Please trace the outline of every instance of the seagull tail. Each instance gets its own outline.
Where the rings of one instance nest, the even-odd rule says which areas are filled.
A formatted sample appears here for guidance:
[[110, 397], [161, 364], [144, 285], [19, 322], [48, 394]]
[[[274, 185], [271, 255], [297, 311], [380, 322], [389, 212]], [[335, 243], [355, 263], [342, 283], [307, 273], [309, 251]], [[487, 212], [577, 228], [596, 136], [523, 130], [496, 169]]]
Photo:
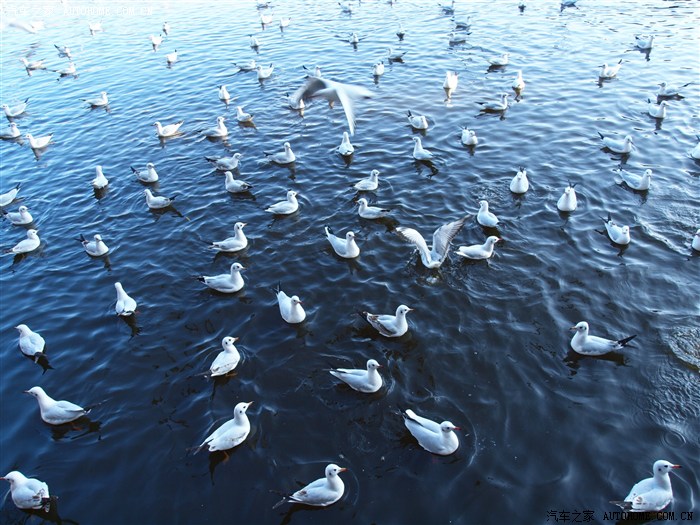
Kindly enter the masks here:
[[598, 132], [598, 136], [599, 135], [601, 139], [604, 139], [605, 138], [603, 134], [600, 132]]
[[130, 169], [133, 171], [131, 172], [137, 175], [139, 172], [140, 171], [136, 169], [132, 166], [130, 166]]
[[632, 504], [631, 502], [610, 500], [609, 502], [618, 506], [622, 509], [628, 511], [632, 509]]
[[206, 280], [204, 276], [197, 276], [196, 278], [199, 282], [206, 283]]
[[621, 346], [625, 346], [638, 335], [636, 334], [635, 334], [617, 341], [617, 343]]
[[272, 507], [273, 510], [288, 502], [289, 501], [290, 501], [288, 496], [284, 496], [283, 498]]

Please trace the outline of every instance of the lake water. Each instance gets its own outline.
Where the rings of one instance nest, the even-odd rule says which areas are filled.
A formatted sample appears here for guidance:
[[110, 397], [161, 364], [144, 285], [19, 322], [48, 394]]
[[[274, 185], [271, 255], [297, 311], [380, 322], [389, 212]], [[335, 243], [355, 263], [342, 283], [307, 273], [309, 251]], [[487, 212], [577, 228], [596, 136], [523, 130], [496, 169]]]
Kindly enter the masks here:
[[[47, 22], [36, 35], [10, 28], [2, 32], [2, 103], [29, 100], [28, 111], [17, 121], [22, 132], [54, 133], [54, 143], [37, 160], [26, 143], [2, 141], [1, 193], [22, 182], [20, 196], [33, 214], [43, 245], [25, 258], [2, 257], [1, 292], [0, 474], [15, 469], [48, 482], [64, 523], [101, 524], [298, 523], [546, 523], [562, 512], [589, 511], [597, 524], [659, 458], [683, 465], [672, 477], [675, 517], [693, 510], [697, 522], [700, 472], [700, 256], [689, 247], [700, 220], [700, 163], [688, 157], [700, 129], [699, 4], [693, 1], [629, 0], [618, 2], [579, 1], [580, 7], [561, 9], [556, 1], [530, 1], [522, 13], [515, 2], [460, 1], [453, 18], [432, 1], [356, 2], [350, 16], [333, 1], [274, 1], [274, 24], [262, 31], [255, 2], [4, 3], [6, 15]], [[414, 227], [428, 237], [438, 225], [471, 214], [454, 246], [482, 243], [488, 233], [475, 222], [478, 200], [486, 198], [501, 221], [495, 257], [474, 263], [452, 255], [438, 271], [423, 268], [414, 248], [396, 235], [396, 225]], [[348, 164], [334, 150], [347, 126], [343, 111], [320, 100], [309, 104], [303, 115], [287, 108], [282, 97], [304, 81], [304, 66], [321, 66], [325, 77], [366, 86], [375, 96], [357, 106], [356, 152]], [[330, 461], [347, 468], [343, 500], [325, 509], [286, 505], [272, 511], [280, 495], [318, 478]], [[459, 425], [460, 449], [450, 457], [435, 456], [421, 449], [404, 427], [399, 411], [409, 407], [430, 418]], [[251, 435], [228, 455], [191, 451], [242, 402], [250, 400]], [[51, 428], [41, 422], [35, 400], [21, 393], [36, 384], [58, 399], [98, 406], [79, 425]], [[615, 338], [638, 334], [629, 347], [601, 358], [577, 357], [569, 347], [571, 324], [588, 320], [593, 334]], [[370, 357], [380, 361], [386, 388], [366, 396], [348, 389], [326, 371], [333, 367], [361, 367]], [[379, 189], [365, 197], [393, 211], [383, 223], [358, 218], [353, 184], [374, 169], [381, 171]], [[411, 306], [408, 334], [395, 340], [379, 336], [356, 312], [392, 313], [400, 303]], [[249, 194], [231, 195], [203, 157], [243, 153], [239, 176], [255, 185]], [[151, 213], [129, 166], [141, 167], [154, 162], [161, 178], [152, 190], [177, 197], [172, 210]], [[234, 376], [214, 381], [203, 377], [226, 335], [238, 336], [242, 359]], [[236, 260], [246, 266], [244, 291], [230, 296], [210, 292], [194, 277], [222, 273]], [[43, 334], [52, 368], [46, 371], [19, 353], [15, 327], [20, 322]], [[53, 44], [70, 46], [79, 76], [60, 79], [48, 70], [27, 75], [18, 58], [30, 54], [52, 68], [65, 67]], [[272, 290], [278, 283], [303, 300], [309, 317], [300, 327], [282, 322]], [[422, 144], [437, 156], [431, 167], [414, 161], [406, 110], [429, 118]], [[352, 228], [363, 252], [356, 261], [335, 257], [322, 233], [326, 223], [341, 235]], [[683, 88], [685, 98], [669, 102], [667, 119], [656, 121], [645, 112], [661, 80]], [[235, 222], [244, 221], [251, 246], [237, 255], [214, 255], [206, 243], [231, 236]], [[615, 183], [620, 161], [633, 174], [653, 169], [652, 189], [640, 194]], [[598, 134], [632, 135], [637, 149], [625, 160], [603, 149]], [[299, 192], [300, 212], [276, 219], [263, 210], [291, 188]], [[606, 214], [631, 227], [632, 243], [621, 249], [601, 233]], [[116, 280], [140, 303], [134, 322], [114, 315]], [[112, 250], [107, 258], [91, 259], [74, 239], [99, 233]], [[263, 150], [280, 150], [289, 140], [298, 158], [293, 169], [266, 164]], [[252, 59], [276, 65], [273, 77], [263, 83], [232, 65]], [[580, 207], [571, 214], [559, 214], [555, 204], [569, 181], [576, 184]], [[371, 70], [390, 46], [406, 53], [404, 62], [387, 64], [385, 75], [374, 83]], [[510, 92], [511, 106], [503, 115], [481, 113], [478, 102]], [[151, 125], [184, 120], [183, 135], [160, 144]], [[511, 194], [508, 184], [520, 165], [527, 168], [532, 188], [522, 197]], [[465, 44], [447, 44], [453, 21], [472, 17], [472, 27]], [[219, 115], [228, 116], [229, 140], [210, 141], [197, 131], [213, 127]], [[0, 522], [24, 524], [4, 484]], [[25, 228], [0, 223], [3, 249], [25, 236]], [[599, 65], [624, 59], [617, 79], [598, 83]], [[81, 99], [109, 92], [110, 110], [90, 110]], [[173, 29], [155, 53], [148, 39], [167, 20]], [[446, 70], [458, 71], [460, 84], [448, 100], [442, 86]], [[97, 196], [90, 184], [99, 163], [111, 183]], [[240, 127], [234, 117], [238, 103], [255, 115], [255, 127]], [[481, 142], [471, 150], [460, 143], [461, 127], [475, 128]], [[634, 49], [634, 34], [655, 34], [650, 54]], [[508, 51], [510, 65], [489, 71], [487, 58]], [[519, 68], [527, 85], [516, 101], [510, 84]], [[216, 98], [221, 83], [238, 99], [228, 108]], [[164, 56], [177, 48], [180, 60], [168, 69]], [[105, 32], [90, 36], [88, 22], [101, 21]], [[354, 30], [362, 39], [356, 49], [344, 39]], [[279, 16], [293, 17], [284, 33], [277, 26]], [[262, 42], [257, 53], [248, 46], [250, 33]], [[401, 20], [407, 33], [402, 42], [394, 34]]]

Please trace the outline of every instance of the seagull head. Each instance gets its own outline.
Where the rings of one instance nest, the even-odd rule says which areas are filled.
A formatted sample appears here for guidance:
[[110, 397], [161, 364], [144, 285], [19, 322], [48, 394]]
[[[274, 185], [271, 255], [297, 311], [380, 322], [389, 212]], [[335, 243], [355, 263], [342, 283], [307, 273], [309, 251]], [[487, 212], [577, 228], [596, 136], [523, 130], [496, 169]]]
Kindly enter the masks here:
[[570, 326], [570, 330], [574, 330], [578, 332], [579, 333], [587, 333], [589, 329], [589, 326], [587, 322], [583, 321], [582, 321], [571, 327]]
[[294, 295], [290, 299], [293, 305], [299, 305], [303, 304], [301, 300], [300, 300], [298, 296]]
[[455, 430], [459, 430], [461, 429], [448, 421], [446, 421], [442, 423], [441, 422], [440, 429], [444, 434], [448, 434], [451, 432]]
[[234, 272], [239, 272], [245, 270], [245, 267], [239, 263], [237, 262], [236, 262], [231, 265], [231, 271]]
[[382, 367], [381, 366], [377, 361], [373, 359], [369, 359], [367, 362], [367, 369], [370, 370], [375, 370]]

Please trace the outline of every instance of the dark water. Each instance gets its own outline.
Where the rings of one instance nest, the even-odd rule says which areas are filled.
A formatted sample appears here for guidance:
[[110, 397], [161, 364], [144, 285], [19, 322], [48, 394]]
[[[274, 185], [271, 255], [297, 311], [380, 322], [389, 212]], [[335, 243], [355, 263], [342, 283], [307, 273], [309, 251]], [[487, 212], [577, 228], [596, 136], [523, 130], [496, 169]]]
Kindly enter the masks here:
[[[124, 7], [125, 13], [87, 17], [53, 3], [29, 4], [25, 19], [44, 18], [48, 27], [34, 36], [11, 28], [2, 34], [2, 103], [31, 98], [27, 114], [16, 120], [23, 132], [56, 134], [38, 161], [26, 145], [2, 142], [2, 193], [22, 181], [21, 197], [33, 214], [43, 242], [40, 250], [18, 261], [3, 255], [0, 287], [2, 303], [0, 471], [17, 469], [48, 482], [63, 518], [82, 523], [544, 523], [550, 512], [591, 510], [597, 523], [660, 458], [684, 465], [673, 477], [674, 511], [698, 513], [700, 410], [699, 256], [689, 243], [700, 221], [699, 164], [688, 157], [699, 128], [698, 3], [688, 1], [580, 2], [580, 9], [560, 9], [556, 2], [530, 2], [522, 14], [514, 2], [457, 2], [457, 19], [473, 18], [467, 44], [450, 47], [446, 40], [453, 21], [433, 2], [399, 0], [395, 5], [365, 0], [350, 17], [334, 2], [276, 1], [275, 16], [292, 16], [292, 25], [282, 33], [275, 24], [261, 32], [254, 2], [70, 4], [73, 8]], [[428, 271], [392, 229], [399, 223], [429, 234], [442, 223], [477, 211], [479, 198], [487, 198], [502, 221], [496, 255], [489, 263], [450, 258], [439, 271]], [[283, 95], [302, 84], [303, 66], [321, 66], [326, 77], [368, 86], [377, 95], [359, 108], [354, 157], [348, 167], [334, 151], [346, 126], [342, 110], [316, 101], [301, 115], [284, 107]], [[320, 477], [329, 461], [345, 467], [346, 494], [338, 504], [319, 510], [287, 506], [272, 510], [278, 494]], [[398, 410], [405, 408], [461, 426], [459, 451], [449, 458], [424, 452], [405, 430]], [[187, 451], [231, 415], [237, 401], [250, 401], [251, 436], [228, 456]], [[79, 428], [50, 428], [41, 422], [34, 400], [21, 392], [36, 384], [58, 399], [97, 406]], [[655, 170], [651, 191], [640, 195], [615, 183], [620, 158], [602, 150], [597, 132], [631, 134], [638, 148], [625, 162], [629, 171]], [[590, 322], [592, 333], [616, 338], [638, 333], [631, 347], [603, 358], [577, 358], [569, 348], [569, 326], [583, 320]], [[369, 357], [381, 361], [386, 387], [376, 395], [361, 395], [339, 384], [325, 370], [335, 366], [362, 366]], [[372, 169], [381, 170], [380, 188], [368, 198], [392, 209], [392, 221], [378, 223], [357, 218], [352, 185]], [[393, 312], [401, 302], [413, 307], [408, 335], [393, 341], [374, 334], [356, 311]], [[202, 156], [243, 153], [240, 176], [256, 185], [251, 195], [230, 196]], [[161, 178], [155, 190], [176, 197], [176, 211], [150, 212], [128, 166], [142, 167], [154, 161]], [[238, 336], [242, 359], [235, 376], [214, 382], [198, 375], [209, 368], [224, 335]], [[52, 44], [71, 46], [79, 77], [59, 80], [53, 72], [26, 74], [17, 58], [30, 51], [53, 67], [63, 65]], [[225, 272], [234, 260], [246, 265], [244, 291], [228, 297], [205, 290], [193, 276]], [[15, 325], [25, 323], [45, 337], [53, 370], [45, 372], [19, 353]], [[278, 283], [303, 299], [309, 318], [298, 328], [282, 322], [271, 289]], [[503, 117], [479, 114], [479, 102], [506, 91], [520, 68], [528, 86]], [[323, 236], [323, 225], [356, 232], [363, 254], [354, 262], [336, 258]], [[647, 116], [646, 102], [660, 81], [687, 86], [684, 100], [672, 100], [663, 123]], [[430, 119], [423, 145], [438, 155], [432, 170], [413, 161], [408, 109]], [[236, 221], [248, 222], [249, 249], [235, 256], [212, 255], [205, 242], [229, 237]], [[216, 96], [222, 82], [255, 117], [256, 128], [242, 128]], [[622, 250], [599, 231], [607, 211], [632, 229], [632, 244]], [[113, 315], [116, 280], [139, 302], [139, 313], [132, 325]], [[292, 187], [300, 193], [301, 212], [278, 221], [263, 211]], [[289, 140], [298, 157], [294, 171], [262, 163], [263, 150], [280, 149]], [[112, 250], [107, 259], [90, 259], [74, 239], [99, 232]], [[253, 58], [276, 66], [274, 76], [262, 84], [231, 64]], [[567, 217], [557, 213], [556, 201], [569, 180], [578, 184], [579, 208]], [[405, 63], [390, 64], [376, 85], [370, 71], [390, 46], [407, 52]], [[160, 144], [150, 124], [184, 119], [183, 136]], [[231, 137], [224, 143], [206, 140], [195, 130], [213, 127], [217, 116], [226, 114]], [[511, 195], [508, 184], [519, 165], [527, 167], [532, 189], [522, 198]], [[486, 234], [472, 217], [454, 244], [482, 243]], [[598, 65], [624, 59], [618, 79], [597, 84]], [[111, 182], [105, 195], [96, 196], [89, 184], [99, 163]], [[2, 246], [10, 247], [24, 236], [24, 229], [2, 221]], [[446, 69], [459, 71], [459, 86], [448, 102], [441, 87]], [[155, 54], [147, 38], [168, 20], [172, 33]], [[111, 111], [86, 109], [82, 101], [106, 89]], [[458, 141], [462, 125], [476, 130], [482, 142], [472, 151]], [[635, 33], [656, 34], [651, 54], [633, 50]], [[6, 496], [0, 522], [21, 523], [25, 518]], [[510, 51], [511, 65], [487, 72], [487, 57]], [[356, 49], [336, 36], [352, 31], [364, 38]], [[106, 32], [89, 36], [88, 21], [101, 20]], [[176, 48], [181, 60], [167, 69], [164, 55]], [[248, 48], [248, 34], [258, 32], [259, 54]], [[401, 43], [394, 34], [400, 19], [408, 32]]]

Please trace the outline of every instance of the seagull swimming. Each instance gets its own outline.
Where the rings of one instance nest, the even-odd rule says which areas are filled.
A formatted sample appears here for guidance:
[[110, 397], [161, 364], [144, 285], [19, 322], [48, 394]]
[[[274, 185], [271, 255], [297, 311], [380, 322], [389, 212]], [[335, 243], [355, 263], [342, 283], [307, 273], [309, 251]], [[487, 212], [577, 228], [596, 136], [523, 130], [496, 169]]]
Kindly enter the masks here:
[[234, 293], [240, 291], [244, 286], [244, 281], [240, 273], [245, 269], [240, 263], [234, 262], [230, 268], [230, 273], [216, 275], [214, 276], [200, 276], [196, 278], [210, 288], [223, 293]]
[[658, 119], [664, 119], [666, 116], [666, 109], [669, 103], [665, 100], [663, 100], [658, 104], [652, 103], [651, 99], [648, 99], [648, 114], [652, 117]]
[[431, 420], [417, 415], [412, 409], [407, 409], [403, 414], [405, 426], [416, 439], [422, 448], [432, 453], [440, 455], [449, 455], [455, 452], [459, 446], [459, 441], [457, 435], [453, 432], [460, 429], [447, 420], [439, 424]]
[[52, 398], [39, 386], [35, 386], [24, 392], [36, 398], [38, 402], [42, 421], [52, 425], [59, 425], [71, 422], [87, 414], [90, 411], [69, 401], [61, 400], [57, 401]]
[[286, 323], [295, 324], [303, 322], [306, 317], [306, 313], [303, 308], [302, 303], [298, 296], [294, 295], [290, 297], [285, 292], [281, 290], [279, 284], [275, 291], [281, 316]]
[[25, 134], [25, 136], [28, 140], [31, 149], [36, 150], [40, 150], [46, 147], [53, 142], [52, 141], [53, 133], [51, 134], [39, 137], [33, 137], [33, 135], [29, 133]]
[[19, 347], [23, 354], [33, 358], [36, 363], [40, 356], [45, 355], [45, 339], [38, 333], [33, 331], [25, 324], [20, 324], [15, 327], [19, 332]]
[[169, 33], [171, 28], [170, 27], [169, 23], [167, 21], [163, 23], [162, 28], [162, 32], [167, 36]]
[[610, 66], [606, 63], [603, 64], [599, 73], [599, 79], [610, 79], [616, 77], [618, 73], [622, 63], [622, 59], [620, 59], [616, 65]]
[[413, 115], [410, 109], [407, 113], [409, 124], [414, 128], [420, 130], [427, 130], [429, 125], [427, 119], [424, 115]]
[[652, 173], [652, 169], [646, 169], [642, 175], [638, 175], [618, 169], [617, 172], [620, 176], [622, 181], [630, 188], [637, 191], [646, 191], [650, 188]]
[[691, 243], [691, 248], [696, 251], [700, 252], [700, 229], [698, 229], [693, 237], [693, 239]]
[[467, 128], [462, 128], [461, 137], [461, 141], [463, 145], [468, 146], [474, 146], [478, 144], [478, 138], [476, 132]]
[[19, 509], [42, 509], [46, 510], [50, 504], [50, 495], [48, 486], [46, 483], [34, 478], [28, 478], [18, 471], [11, 471], [0, 479], [7, 480], [10, 484], [11, 495], [14, 503]]
[[380, 173], [378, 170], [375, 169], [370, 172], [369, 177], [361, 180], [357, 182], [354, 186], [355, 189], [359, 191], [375, 191], [378, 187], [378, 177]]
[[574, 211], [577, 207], [577, 198], [576, 193], [574, 188], [575, 184], [568, 183], [570, 184], [564, 189], [564, 193], [560, 197], [557, 202], [557, 207], [559, 211], [564, 212], [570, 212]]
[[673, 501], [673, 493], [669, 474], [671, 470], [681, 468], [681, 466], [664, 460], [656, 460], [653, 465], [653, 477], [644, 479], [635, 484], [623, 501], [610, 501], [610, 503], [617, 505], [627, 512], [654, 512], [661, 511]]
[[251, 35], [249, 37], [249, 44], [252, 49], [256, 49], [259, 48], [260, 44], [259, 40], [255, 37], [256, 36]]
[[16, 105], [11, 107], [6, 104], [2, 104], [1, 108], [2, 108], [7, 118], [13, 118], [23, 114], [26, 110], [28, 103], [29, 97], [25, 101]]
[[218, 94], [218, 98], [228, 104], [229, 101], [231, 97], [227, 89], [226, 85], [220, 85], [219, 87]]
[[[309, 73], [309, 76], [318, 78], [322, 78], [322, 71], [320, 66], [316, 65], [313, 70], [313, 71]], [[301, 66], [308, 71], [312, 71], [304, 65]]]
[[274, 65], [270, 64], [267, 68], [259, 64], [256, 69], [257, 71], [257, 80], [263, 80], [267, 79], [271, 77], [274, 70]]
[[360, 313], [366, 321], [382, 335], [386, 337], [401, 337], [407, 332], [409, 327], [406, 318], [407, 313], [414, 310], [405, 305], [401, 305], [397, 307], [395, 315], [385, 314], [374, 314], [364, 311]]
[[509, 53], [505, 53], [499, 56], [493, 57], [487, 59], [492, 67], [501, 67], [507, 65], [509, 62]]
[[513, 89], [517, 91], [521, 91], [524, 89], [525, 85], [522, 74], [522, 70], [518, 70], [516, 78], [513, 81], [511, 85]]
[[481, 226], [495, 228], [499, 222], [498, 217], [489, 210], [489, 205], [488, 201], [484, 200], [480, 200], [479, 203], [480, 208], [477, 214], [477, 221]]
[[144, 192], [146, 199], [147, 206], [151, 209], [163, 209], [169, 207], [172, 203], [175, 197], [170, 198], [162, 196], [154, 196], [149, 188], [145, 188]]
[[25, 57], [21, 57], [20, 59], [24, 65], [26, 70], [30, 71], [47, 69], [42, 60], [35, 61], [30, 63]]
[[146, 166], [146, 171], [145, 173], [133, 167], [134, 166], [130, 167], [135, 176], [142, 182], [147, 183], [152, 183], [158, 181], [159, 177], [156, 171], [154, 163], [149, 162]]
[[346, 471], [346, 468], [342, 468], [334, 464], [329, 464], [325, 469], [325, 477], [316, 480], [289, 496], [284, 498], [273, 507], [273, 509], [285, 503], [299, 503], [312, 506], [319, 506], [324, 507], [332, 504], [336, 502], [343, 496], [345, 488], [342, 480], [339, 476], [339, 473]]
[[354, 232], [350, 231], [347, 232], [345, 238], [338, 237], [333, 234], [331, 230], [327, 225], [324, 230], [327, 238], [336, 254], [343, 258], [350, 259], [358, 257], [360, 254], [360, 249], [355, 241], [355, 236]]
[[239, 180], [235, 179], [231, 171], [226, 171], [224, 175], [225, 175], [225, 188], [228, 192], [233, 193], [243, 193], [249, 191], [253, 186], [249, 183], [243, 180]]
[[10, 122], [8, 128], [0, 133], [0, 138], [8, 140], [13, 139], [20, 137], [21, 133], [16, 122]]
[[368, 201], [364, 197], [357, 200], [359, 208], [358, 209], [358, 215], [363, 218], [368, 219], [378, 219], [386, 216], [391, 210], [368, 205]]
[[289, 142], [286, 142], [283, 144], [284, 150], [283, 152], [274, 152], [264, 151], [264, 153], [268, 159], [270, 161], [277, 164], [282, 165], [290, 164], [295, 162], [296, 157], [292, 150]]
[[217, 123], [216, 127], [208, 130], [204, 132], [205, 136], [212, 138], [224, 138], [228, 136], [228, 130], [224, 123], [226, 117], [220, 116], [217, 119]]
[[119, 282], [115, 282], [115, 287], [117, 294], [117, 300], [115, 306], [116, 314], [120, 316], [130, 316], [135, 313], [137, 306], [137, 302], [126, 293], [121, 283]]
[[619, 340], [612, 340], [596, 336], [589, 335], [589, 326], [587, 322], [581, 321], [569, 329], [576, 332], [571, 341], [571, 346], [578, 354], [594, 356], [603, 355], [612, 351], [620, 350], [636, 337], [636, 334]]
[[502, 112], [508, 109], [508, 104], [507, 100], [509, 96], [507, 93], [503, 93], [498, 100], [489, 101], [483, 102], [477, 102], [482, 105], [482, 111], [491, 112]]
[[96, 175], [92, 182], [92, 186], [96, 189], [102, 189], [108, 186], [109, 182], [105, 175], [103, 173], [102, 166], [98, 165], [96, 167]]
[[429, 160], [433, 158], [432, 152], [423, 148], [421, 138], [415, 136], [411, 138], [414, 142], [414, 146], [412, 154], [413, 158], [417, 160]]
[[88, 255], [95, 257], [99, 257], [104, 255], [109, 252], [109, 248], [104, 242], [100, 234], [95, 234], [92, 241], [88, 241], [81, 233], [80, 237], [80, 241], [84, 249]]
[[[657, 91], [657, 97], [662, 98], [683, 98], [678, 88], [670, 86], [665, 82], [662, 82], [658, 84], [659, 88]], [[691, 84], [692, 82], [685, 84], [680, 87], [685, 87]]]
[[252, 122], [254, 115], [251, 114], [243, 111], [243, 107], [238, 105], [236, 109], [237, 113], [237, 120], [241, 123]]
[[33, 251], [39, 247], [41, 242], [38, 234], [38, 230], [34, 229], [29, 229], [26, 233], [27, 238], [22, 240], [18, 243], [12, 248], [6, 251], [6, 252], [18, 254], [28, 253]]
[[209, 452], [231, 449], [239, 445], [246, 439], [250, 432], [250, 423], [246, 413], [248, 408], [253, 402], [239, 402], [234, 409], [234, 418], [229, 420], [217, 429], [203, 441], [197, 450], [199, 450], [207, 445]]
[[465, 258], [476, 260], [488, 259], [493, 255], [495, 244], [502, 239], [495, 236], [489, 236], [482, 245], [477, 244], [468, 246], [460, 246], [454, 253]]
[[297, 192], [292, 190], [288, 190], [286, 196], [286, 200], [278, 202], [272, 205], [265, 209], [265, 211], [271, 213], [279, 215], [288, 215], [296, 212], [299, 206], [298, 202], [296, 198]]
[[216, 357], [210, 367], [209, 373], [211, 378], [225, 375], [234, 370], [237, 366], [241, 357], [239, 352], [234, 344], [240, 338], [228, 336], [223, 338], [221, 343], [223, 349]]
[[6, 206], [12, 203], [15, 199], [21, 188], [21, 183], [18, 183], [14, 188], [7, 192], [0, 195], [0, 207]]
[[231, 253], [243, 250], [248, 246], [248, 241], [242, 229], [246, 226], [246, 223], [240, 222], [236, 222], [234, 226], [234, 236], [221, 241], [212, 242], [210, 248], [218, 251]]
[[163, 36], [159, 34], [160, 35], [150, 35], [149, 38], [154, 50], [154, 51], [161, 45], [163, 40]]
[[609, 237], [614, 243], [621, 245], [627, 245], [631, 242], [629, 225], [620, 226], [613, 221], [609, 212], [607, 219], [603, 218], [604, 224]]
[[99, 97], [94, 98], [90, 99], [81, 99], [85, 102], [92, 107], [104, 107], [109, 104], [108, 95], [106, 91], [102, 91]]
[[627, 154], [631, 153], [634, 147], [633, 141], [630, 135], [625, 136], [623, 140], [616, 139], [612, 137], [605, 137], [602, 133], [598, 132], [598, 133], [602, 140], [605, 147], [614, 153], [621, 154]]
[[343, 132], [343, 135], [341, 143], [337, 149], [338, 153], [343, 156], [351, 156], [354, 152], [354, 147], [351, 143], [349, 137], [348, 132]]
[[378, 77], [383, 75], [385, 71], [385, 67], [383, 62], [379, 62], [373, 65], [373, 76]]
[[651, 49], [653, 45], [654, 35], [645, 35], [641, 34], [639, 35], [635, 35], [635, 44], [637, 48], [643, 50], [647, 50]]
[[433, 234], [432, 247], [429, 249], [425, 240], [421, 234], [414, 229], [400, 226], [396, 230], [403, 238], [414, 244], [417, 248], [423, 265], [428, 268], [439, 268], [447, 257], [449, 247], [452, 241], [462, 228], [467, 220], [467, 216], [462, 218], [445, 224], [436, 229]]
[[445, 77], [443, 84], [443, 88], [449, 90], [453, 90], [457, 88], [458, 82], [458, 73], [451, 71], [447, 71]]
[[230, 157], [211, 157], [205, 156], [205, 159], [213, 164], [216, 170], [223, 171], [233, 171], [238, 169], [239, 164], [240, 160], [243, 155], [237, 152]]
[[59, 55], [60, 56], [71, 58], [71, 51], [69, 47], [64, 45], [65, 46], [59, 46], [54, 44], [55, 49], [56, 48]]
[[181, 121], [171, 124], [164, 126], [163, 127], [159, 121], [157, 121], [152, 125], [156, 127], [157, 136], [161, 138], [165, 138], [174, 136], [178, 134], [180, 128], [185, 121]]
[[170, 53], [165, 55], [167, 65], [169, 66], [173, 64], [178, 61], [178, 54], [177, 50], [174, 50], [174, 51]]
[[461, 44], [466, 42], [467, 40], [466, 36], [464, 33], [452, 31], [449, 36], [449, 44], [452, 45]]
[[27, 225], [32, 223], [34, 219], [28, 209], [28, 207], [23, 205], [19, 207], [17, 212], [7, 212], [3, 209], [2, 212], [3, 216], [10, 221], [11, 224], [16, 225]]
[[375, 359], [369, 359], [366, 364], [366, 369], [349, 369], [343, 368], [333, 369], [329, 371], [332, 375], [341, 380], [358, 392], [367, 393], [373, 393], [378, 391], [383, 385], [383, 381], [381, 376], [377, 371], [381, 366]]
[[389, 47], [387, 50], [387, 60], [390, 62], [403, 62], [403, 58], [406, 53], [407, 52], [394, 52], [393, 48]]
[[238, 64], [239, 63], [234, 63], [234, 65], [238, 67], [239, 71], [248, 72], [253, 71], [257, 69], [257, 65], [255, 60], [253, 59], [246, 63]]

